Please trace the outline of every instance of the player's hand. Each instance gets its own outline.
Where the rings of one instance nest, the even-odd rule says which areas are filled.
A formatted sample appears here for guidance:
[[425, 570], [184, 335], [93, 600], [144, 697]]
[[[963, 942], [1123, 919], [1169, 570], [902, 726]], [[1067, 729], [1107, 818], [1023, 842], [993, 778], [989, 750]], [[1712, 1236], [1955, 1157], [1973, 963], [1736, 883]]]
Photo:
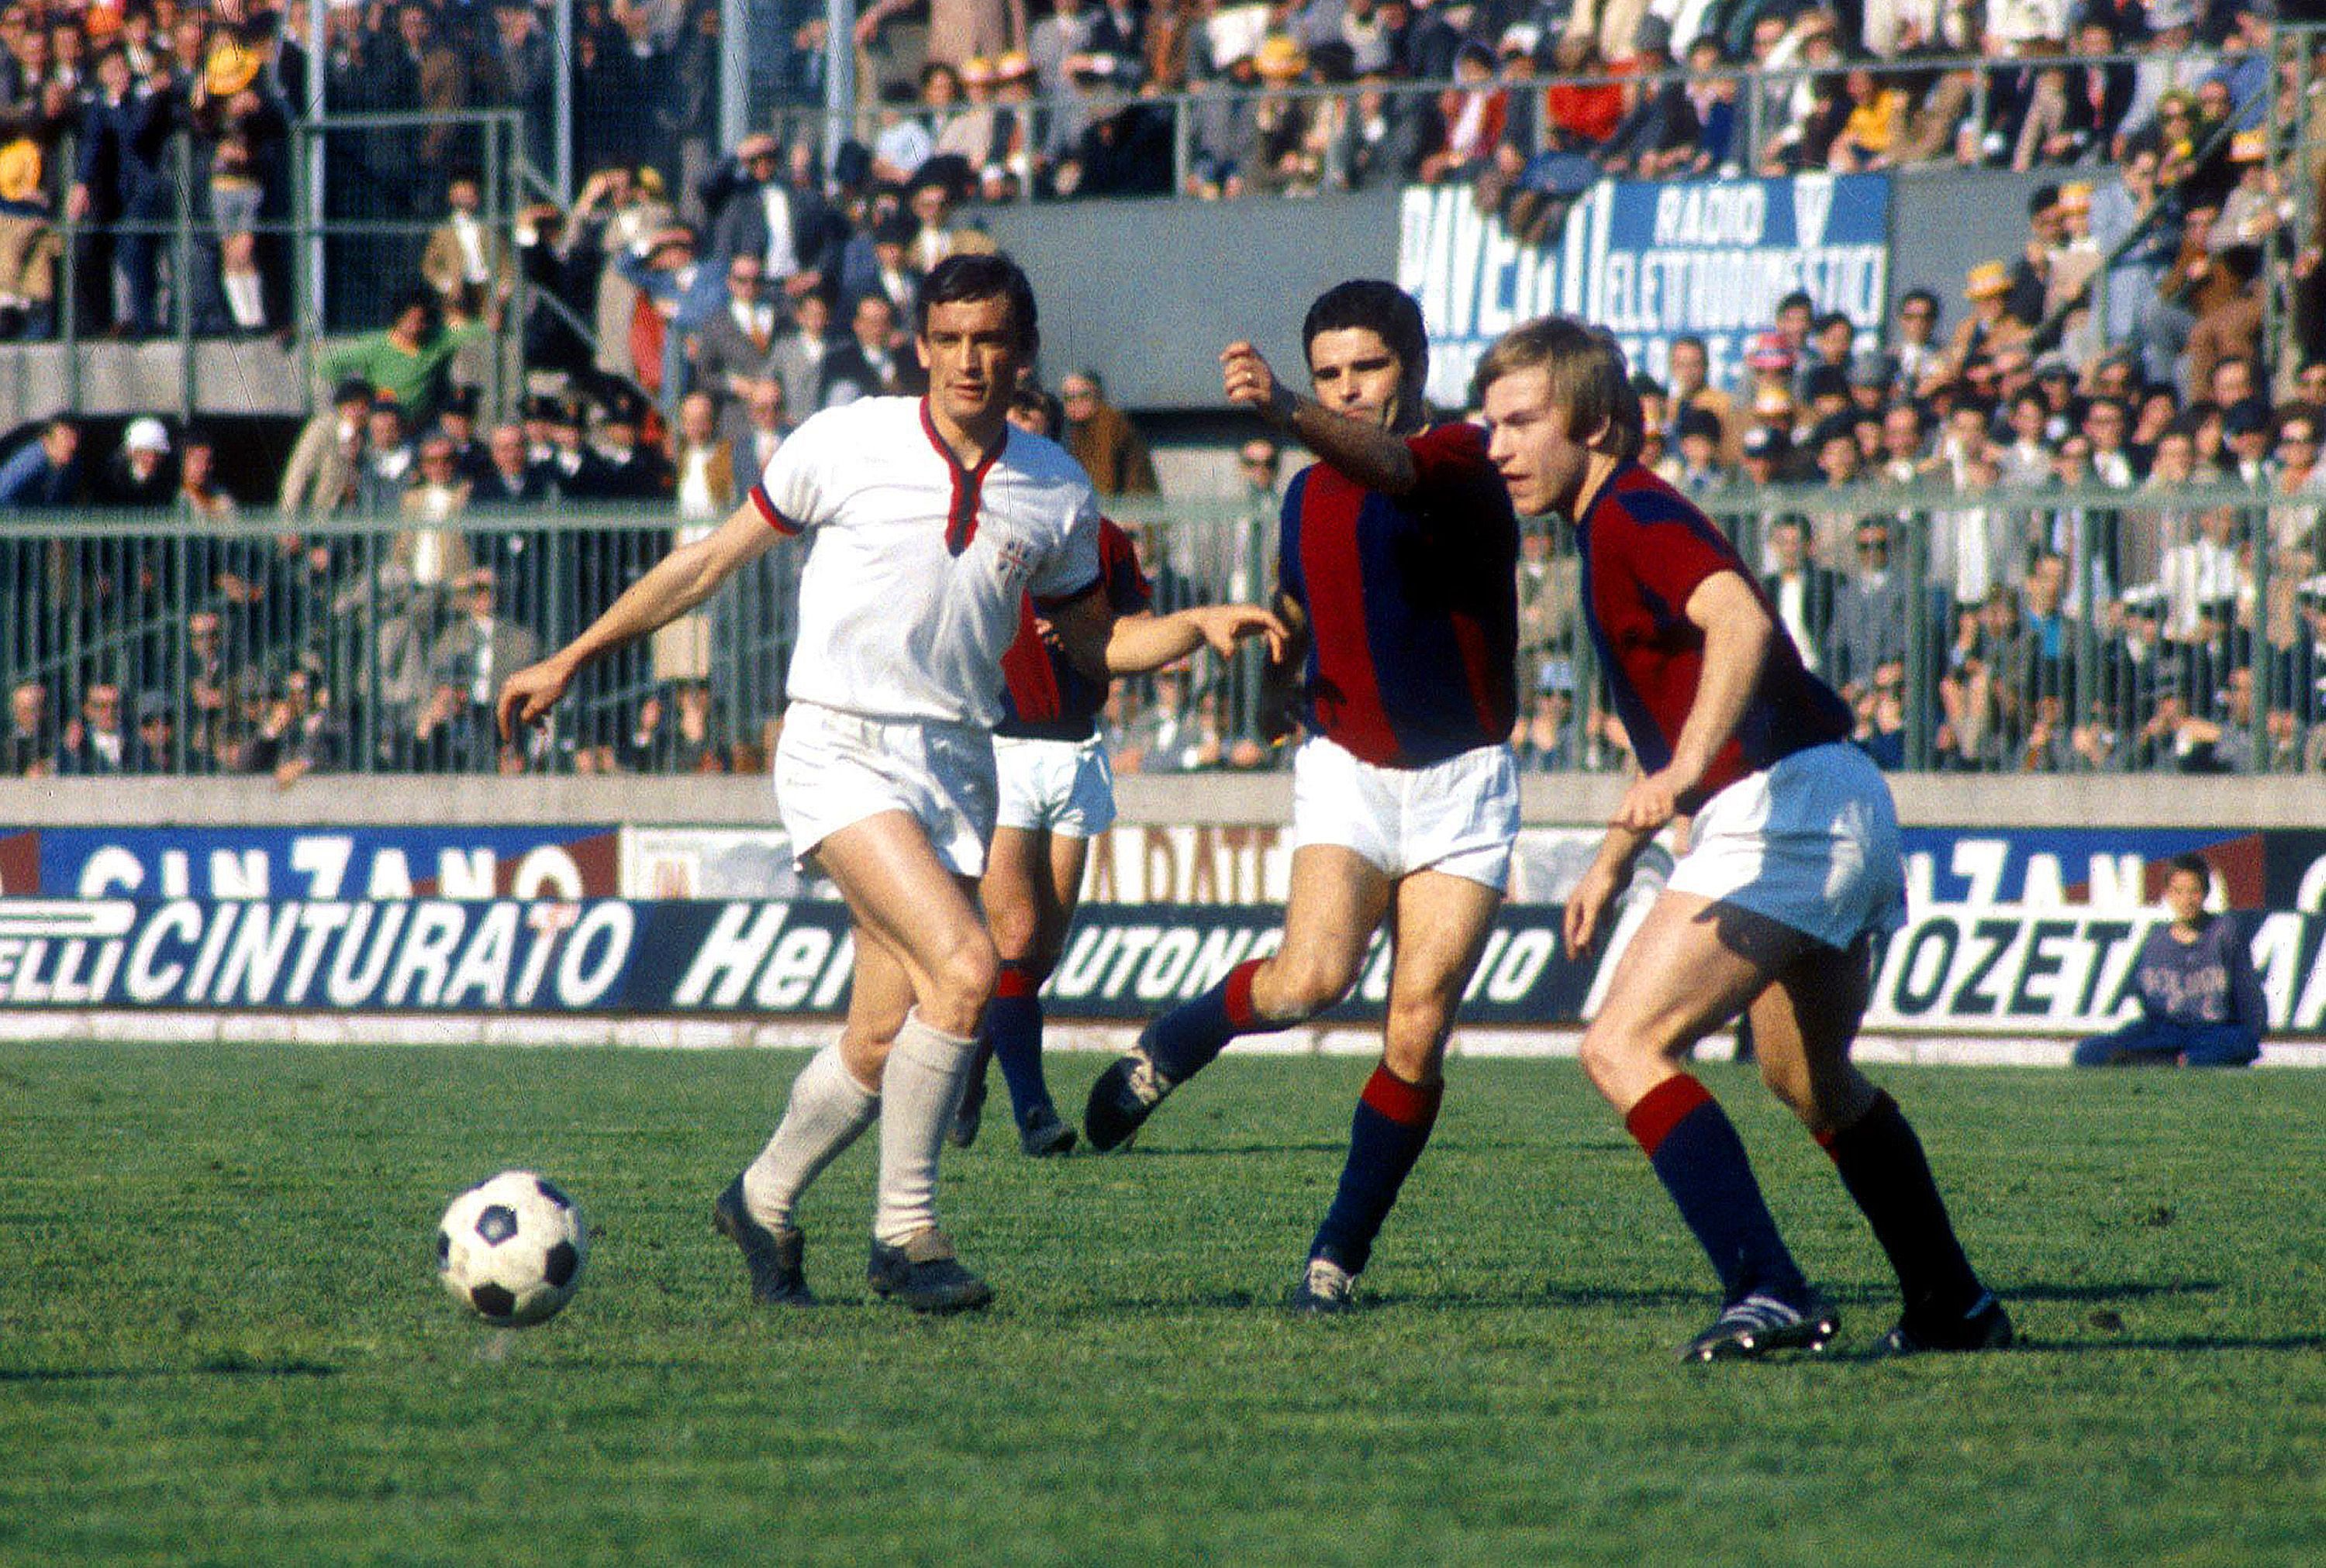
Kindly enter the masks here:
[[535, 663], [511, 675], [502, 687], [497, 700], [496, 710], [499, 735], [504, 741], [513, 740], [517, 728], [534, 724], [544, 717], [564, 695], [571, 682], [571, 673], [561, 663], [553, 660]]
[[1693, 781], [1683, 780], [1670, 768], [1637, 777], [1632, 783], [1611, 821], [1616, 827], [1642, 834], [1651, 834], [1662, 829], [1677, 813], [1679, 797]]
[[1230, 403], [1251, 409], [1279, 423], [1289, 419], [1293, 404], [1292, 394], [1279, 383], [1265, 357], [1249, 341], [1238, 340], [1230, 344], [1220, 355], [1224, 394]]
[[1604, 861], [1596, 859], [1566, 903], [1563, 919], [1563, 934], [1568, 956], [1578, 959], [1595, 951], [1602, 933], [1606, 913], [1622, 893], [1629, 877]]
[[1269, 611], [1253, 606], [1231, 605], [1214, 607], [1200, 607], [1188, 612], [1207, 645], [1223, 658], [1233, 655], [1242, 642], [1253, 636], [1265, 636], [1270, 660], [1282, 660], [1290, 635], [1283, 622]]

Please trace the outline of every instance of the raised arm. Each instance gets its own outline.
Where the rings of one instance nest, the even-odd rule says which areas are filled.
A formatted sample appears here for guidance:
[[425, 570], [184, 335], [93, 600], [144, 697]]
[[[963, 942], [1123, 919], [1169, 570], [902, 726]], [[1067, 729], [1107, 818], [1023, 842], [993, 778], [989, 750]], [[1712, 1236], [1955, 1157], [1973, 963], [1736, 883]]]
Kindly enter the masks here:
[[1313, 398], [1296, 394], [1279, 380], [1267, 360], [1251, 343], [1238, 339], [1221, 354], [1224, 387], [1229, 402], [1251, 409], [1273, 425], [1295, 437], [1323, 460], [1362, 487], [1397, 497], [1410, 495], [1419, 484], [1419, 470], [1404, 437], [1328, 409]]
[[517, 726], [534, 723], [545, 716], [563, 695], [576, 673], [597, 657], [648, 635], [703, 602], [730, 575], [770, 548], [779, 535], [748, 499], [714, 533], [673, 550], [629, 588], [586, 629], [556, 654], [510, 676], [499, 692], [496, 712], [505, 739]]

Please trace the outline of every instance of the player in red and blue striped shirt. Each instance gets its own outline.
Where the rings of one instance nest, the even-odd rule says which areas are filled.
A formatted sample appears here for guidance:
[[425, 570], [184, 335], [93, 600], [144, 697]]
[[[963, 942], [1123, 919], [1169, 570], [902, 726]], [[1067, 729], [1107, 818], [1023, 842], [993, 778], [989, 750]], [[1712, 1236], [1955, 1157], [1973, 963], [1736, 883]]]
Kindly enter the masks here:
[[1168, 1094], [1206, 1064], [1236, 1035], [1289, 1028], [1337, 1002], [1354, 984], [1375, 929], [1394, 911], [1394, 952], [1382, 1058], [1360, 1097], [1340, 1186], [1312, 1244], [1292, 1304], [1307, 1312], [1344, 1311], [1403, 1181], [1426, 1146], [1443, 1094], [1442, 1065], [1455, 1013], [1501, 902], [1518, 824], [1518, 791], [1507, 740], [1515, 721], [1516, 520], [1477, 427], [1457, 422], [1425, 428], [1427, 342], [1418, 305], [1391, 283], [1361, 280], [1336, 285], [1312, 304], [1302, 330], [1315, 397], [1295, 397], [1249, 342], [1233, 343], [1221, 357], [1226, 397], [1296, 435], [1319, 459], [1293, 480], [1283, 506], [1279, 606], [1310, 636], [1300, 691], [1308, 736], [1295, 756], [1294, 857], [1282, 944], [1274, 956], [1237, 965], [1215, 988], [1158, 1019], [1092, 1089], [1084, 1128], [1099, 1149], [1126, 1142]]
[[[1023, 1153], [1033, 1158], [1068, 1153], [1076, 1135], [1057, 1115], [1043, 1072], [1041, 986], [1064, 949], [1083, 885], [1090, 843], [1114, 818], [1112, 775], [1096, 722], [1108, 697], [1108, 682], [1093, 679], [1064, 656], [1037, 602], [1028, 598], [1015, 640], [1001, 657], [1003, 717], [993, 731], [999, 808], [979, 894], [1001, 961], [994, 996], [983, 1017], [986, 1049], [1002, 1069]], [[1150, 612], [1151, 591], [1130, 535], [1110, 519], [1099, 524], [1100, 590], [1114, 617], [1105, 654], [1110, 675], [1156, 670], [1205, 645], [1226, 657], [1248, 636], [1266, 636], [1280, 648], [1283, 627], [1269, 612], [1249, 606], [1198, 606], [1160, 617]], [[969, 1146], [981, 1123], [988, 1077], [982, 1059], [972, 1072], [950, 1136], [956, 1146]], [[1054, 434], [1056, 405], [1047, 394], [1026, 388], [1012, 402], [1010, 422], [1042, 436]]]
[[1683, 1352], [1698, 1361], [1825, 1346], [1838, 1327], [1829, 1304], [1810, 1286], [1782, 1240], [1733, 1126], [1700, 1082], [1679, 1066], [1698, 1040], [1748, 1008], [1763, 1079], [1826, 1148], [1899, 1276], [1905, 1311], [1882, 1345], [1888, 1352], [1989, 1349], [2011, 1342], [2011, 1321], [1964, 1257], [1917, 1137], [1893, 1100], [1858, 1072], [1847, 1057], [1870, 991], [1875, 942], [1903, 921], [1904, 892], [1896, 817], [1882, 775], [1849, 740], [1851, 717], [1838, 697], [1807, 670], [1763, 591], [1729, 543], [1691, 502], [1637, 462], [1644, 422], [1619, 348], [1607, 334], [1565, 318], [1543, 318], [1503, 337], [1476, 371], [1495, 461], [1517, 506], [1530, 515], [1561, 514], [1577, 525], [1586, 619], [1641, 767], [1564, 915], [1569, 951], [1589, 951], [1643, 845], [1677, 816], [1690, 818], [1689, 846], [1623, 953], [1580, 1050], [1586, 1072], [1621, 1113], [1722, 1280], [1722, 1313]]

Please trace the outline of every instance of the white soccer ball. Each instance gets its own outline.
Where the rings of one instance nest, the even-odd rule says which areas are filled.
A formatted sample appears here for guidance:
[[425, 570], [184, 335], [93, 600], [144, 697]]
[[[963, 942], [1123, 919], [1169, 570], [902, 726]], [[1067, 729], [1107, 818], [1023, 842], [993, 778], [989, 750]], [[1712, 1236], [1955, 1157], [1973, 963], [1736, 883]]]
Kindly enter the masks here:
[[532, 1172], [506, 1171], [455, 1197], [442, 1216], [435, 1246], [440, 1281], [455, 1300], [496, 1327], [526, 1326], [544, 1321], [563, 1308], [577, 1291], [587, 1258], [588, 1231], [578, 1205], [555, 1185]]

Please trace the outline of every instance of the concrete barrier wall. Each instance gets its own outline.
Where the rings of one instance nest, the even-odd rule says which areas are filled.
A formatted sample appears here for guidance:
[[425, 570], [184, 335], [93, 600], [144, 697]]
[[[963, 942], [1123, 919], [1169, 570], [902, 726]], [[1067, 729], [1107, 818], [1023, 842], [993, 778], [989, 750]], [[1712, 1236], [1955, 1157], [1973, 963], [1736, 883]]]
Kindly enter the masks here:
[[[0, 780], [0, 829], [56, 826], [277, 826], [559, 823], [751, 824], [773, 820], [772, 787], [766, 777], [309, 777], [284, 789], [267, 779]], [[1911, 825], [1995, 827], [2174, 827], [2252, 829], [2326, 826], [2326, 778], [2192, 778], [2167, 775], [2010, 776], [1901, 775], [1893, 781], [1903, 821]], [[1117, 782], [1123, 819], [1140, 824], [1265, 825], [1289, 820], [1290, 780], [1285, 774], [1125, 776]], [[1525, 780], [1525, 820], [1540, 826], [1602, 822], [1618, 803], [1625, 782], [1619, 775], [1535, 776]]]

